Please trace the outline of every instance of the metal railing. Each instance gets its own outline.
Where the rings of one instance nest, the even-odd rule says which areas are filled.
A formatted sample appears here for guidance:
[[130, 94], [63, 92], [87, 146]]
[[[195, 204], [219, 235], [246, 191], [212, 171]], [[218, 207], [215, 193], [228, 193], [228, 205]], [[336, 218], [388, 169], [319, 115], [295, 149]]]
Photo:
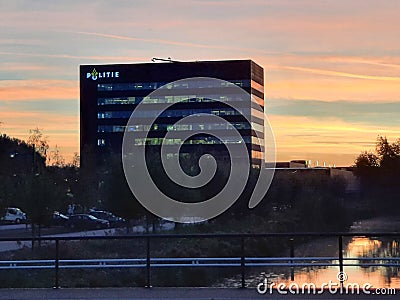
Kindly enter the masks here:
[[[344, 267], [350, 266], [375, 267], [400, 267], [400, 257], [343, 257], [343, 237], [400, 237], [400, 232], [382, 233], [318, 233], [312, 232], [310, 233], [276, 233], [254, 234], [157, 234], [110, 236], [92, 236], [56, 237], [26, 238], [0, 238], [0, 242], [26, 242], [39, 243], [48, 242], [55, 243], [54, 259], [18, 260], [0, 260], [0, 270], [19, 269], [54, 269], [54, 287], [59, 288], [60, 269], [84, 269], [107, 268], [141, 268], [146, 270], [146, 287], [151, 287], [151, 274], [152, 268], [188, 267], [192, 268], [205, 267], [235, 267], [240, 268], [241, 278], [241, 287], [245, 288], [246, 267], [288, 267], [291, 271], [291, 280], [294, 280], [294, 269], [301, 267], [339, 267], [339, 271], [343, 272]], [[150, 241], [160, 239], [206, 239], [204, 238], [233, 239], [240, 240], [240, 256], [232, 257], [151, 257]], [[146, 254], [144, 258], [110, 258], [88, 259], [60, 259], [59, 241], [106, 240], [139, 240], [145, 240]], [[294, 242], [296, 238], [337, 238], [338, 256], [324, 257], [295, 257]], [[263, 238], [283, 238], [288, 239], [290, 257], [252, 257], [246, 256], [246, 240]]]

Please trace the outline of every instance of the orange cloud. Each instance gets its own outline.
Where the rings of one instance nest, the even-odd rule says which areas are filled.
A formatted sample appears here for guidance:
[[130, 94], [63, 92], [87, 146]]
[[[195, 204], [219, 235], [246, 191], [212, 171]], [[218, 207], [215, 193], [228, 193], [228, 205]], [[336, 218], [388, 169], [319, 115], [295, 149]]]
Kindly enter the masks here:
[[106, 38], [113, 39], [131, 41], [136, 41], [150, 43], [169, 45], [186, 47], [193, 48], [200, 48], [215, 49], [237, 51], [245, 51], [251, 53], [259, 53], [270, 54], [274, 53], [274, 52], [257, 48], [238, 47], [232, 46], [226, 46], [218, 45], [212, 42], [208, 43], [199, 43], [183, 42], [171, 40], [161, 39], [155, 39], [135, 37], [121, 35], [100, 33], [92, 32], [76, 32], [79, 34], [88, 35]]
[[400, 78], [400, 56], [386, 57], [381, 58], [365, 56], [331, 55], [305, 55], [288, 54], [275, 56], [256, 56], [255, 60], [265, 68], [265, 88], [266, 102], [268, 98], [301, 99], [306, 99], [328, 101], [346, 100], [350, 101], [393, 102], [400, 100], [398, 90]]
[[321, 75], [343, 77], [359, 79], [377, 80], [388, 81], [400, 81], [400, 77], [382, 76], [367, 75], [361, 74], [355, 74], [351, 73], [326, 70], [311, 68], [300, 67], [290, 66], [279, 66], [279, 68], [284, 69], [293, 70], [302, 72], [306, 72]]
[[0, 128], [0, 133], [5, 133], [9, 135], [23, 140], [27, 140], [29, 135], [29, 130], [37, 127], [41, 129], [47, 138], [50, 145], [50, 150], [57, 145], [65, 159], [69, 161], [71, 160], [74, 152], [79, 152], [79, 115], [67, 115], [46, 113], [27, 111], [6, 111], [2, 110], [0, 113], [0, 121], [3, 122]]
[[103, 61], [101, 62], [108, 61], [144, 61], [150, 59], [147, 57], [123, 56], [117, 56], [119, 55], [111, 56], [92, 56], [94, 55], [86, 56], [79, 55], [61, 54], [50, 54], [42, 53], [44, 54], [34, 53], [11, 52], [8, 52], [0, 51], [1, 56], [2, 55], [16, 56], [33, 57], [43, 57], [50, 58], [73, 59], [77, 59], [94, 60]]
[[387, 136], [389, 140], [394, 140], [398, 138], [400, 134], [400, 127], [395, 127], [385, 128], [378, 126], [354, 124], [332, 118], [323, 120], [311, 117], [300, 117], [271, 115], [269, 119], [276, 139], [277, 153], [278, 160], [288, 160], [297, 158], [318, 160], [337, 165], [349, 165], [353, 163], [356, 156], [362, 151], [374, 149], [376, 139], [378, 135]]
[[72, 80], [2, 80], [0, 83], [0, 100], [4, 101], [33, 100], [77, 99], [79, 98], [79, 92], [78, 81]]
[[0, 71], [5, 71], [9, 72], [16, 71], [37, 71], [41, 72], [51, 70], [56, 68], [54, 66], [38, 65], [29, 64], [15, 63], [0, 63]]
[[400, 58], [398, 57], [383, 58], [369, 57], [359, 57], [339, 56], [315, 56], [314, 58], [322, 60], [328, 62], [335, 62], [333, 63], [342, 62], [356, 64], [362, 64], [373, 65], [381, 67], [390, 68], [400, 69]]
[[2, 110], [0, 114], [0, 121], [3, 123], [1, 129], [8, 134], [12, 134], [8, 131], [12, 131], [20, 135], [28, 134], [29, 129], [32, 129], [37, 127], [42, 128], [45, 130], [53, 131], [61, 134], [64, 132], [70, 132], [74, 131], [76, 135], [79, 133], [79, 118], [78, 113], [75, 115], [65, 115], [58, 113], [50, 113], [30, 111], [6, 111]]
[[326, 101], [338, 101], [336, 100], [383, 102], [394, 102], [400, 100], [399, 89], [399, 85], [400, 77], [398, 80], [382, 80], [374, 78], [363, 79], [337, 75], [314, 72], [306, 72], [301, 76], [295, 73], [299, 72], [298, 68], [283, 68], [284, 72], [279, 66], [266, 66], [265, 96], [267, 101], [272, 98], [279, 99], [279, 98], [288, 99], [306, 99]]

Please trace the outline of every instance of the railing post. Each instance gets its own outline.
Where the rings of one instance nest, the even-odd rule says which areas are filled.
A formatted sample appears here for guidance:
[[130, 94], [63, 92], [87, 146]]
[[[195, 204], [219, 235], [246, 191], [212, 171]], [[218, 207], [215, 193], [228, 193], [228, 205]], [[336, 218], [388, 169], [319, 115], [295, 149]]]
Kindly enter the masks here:
[[[290, 238], [290, 257], [293, 258], [294, 258], [294, 239], [292, 238]], [[294, 281], [294, 268], [292, 265], [290, 269], [291, 275], [291, 281]], [[295, 262], [292, 260], [290, 260], [290, 263], [292, 264]]]
[[57, 238], [55, 241], [56, 245], [55, 246], [56, 251], [55, 256], [55, 283], [54, 288], [57, 289], [59, 288], [59, 241]]
[[150, 248], [150, 238], [148, 235], [146, 238], [146, 287], [149, 288], [151, 287], [151, 273]]
[[34, 251], [34, 247], [35, 235], [35, 226], [33, 222], [31, 224], [31, 229], [32, 237], [31, 246], [32, 252]]
[[244, 238], [242, 235], [241, 240], [241, 288], [246, 288], [245, 279], [245, 251]]
[[338, 243], [339, 241], [339, 270], [341, 274], [343, 271], [343, 236], [340, 235], [339, 238]]

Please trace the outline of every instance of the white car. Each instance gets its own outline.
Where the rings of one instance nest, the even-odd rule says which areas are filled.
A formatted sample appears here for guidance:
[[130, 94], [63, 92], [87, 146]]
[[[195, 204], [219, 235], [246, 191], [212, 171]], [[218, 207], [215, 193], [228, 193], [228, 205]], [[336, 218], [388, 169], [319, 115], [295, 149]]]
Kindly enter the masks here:
[[0, 219], [4, 222], [9, 222], [18, 224], [26, 221], [27, 220], [26, 215], [21, 209], [13, 207], [10, 207], [5, 209], [5, 213], [3, 217]]

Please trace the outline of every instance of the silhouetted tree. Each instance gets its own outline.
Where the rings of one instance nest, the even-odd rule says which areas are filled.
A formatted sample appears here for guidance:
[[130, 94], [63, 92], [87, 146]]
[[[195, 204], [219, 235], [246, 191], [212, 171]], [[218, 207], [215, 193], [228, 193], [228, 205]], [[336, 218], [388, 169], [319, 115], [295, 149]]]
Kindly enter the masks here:
[[53, 149], [53, 152], [52, 150], [48, 159], [48, 164], [54, 166], [59, 167], [63, 168], [62, 167], [66, 166], [66, 164], [65, 160], [60, 151], [60, 150], [56, 144], [54, 151]]
[[397, 196], [400, 191], [398, 183], [400, 179], [400, 138], [393, 143], [390, 143], [386, 137], [378, 136], [375, 149], [375, 153], [367, 152], [363, 152], [355, 159], [355, 171], [361, 180], [361, 184], [363, 199], [367, 199], [376, 211], [378, 209], [389, 211], [391, 206], [397, 204]]
[[29, 135], [27, 143], [32, 146], [34, 147], [35, 151], [43, 157], [46, 158], [47, 156], [47, 152], [49, 148], [48, 139], [45, 135], [44, 137], [42, 130], [37, 127], [37, 128], [29, 130]]

